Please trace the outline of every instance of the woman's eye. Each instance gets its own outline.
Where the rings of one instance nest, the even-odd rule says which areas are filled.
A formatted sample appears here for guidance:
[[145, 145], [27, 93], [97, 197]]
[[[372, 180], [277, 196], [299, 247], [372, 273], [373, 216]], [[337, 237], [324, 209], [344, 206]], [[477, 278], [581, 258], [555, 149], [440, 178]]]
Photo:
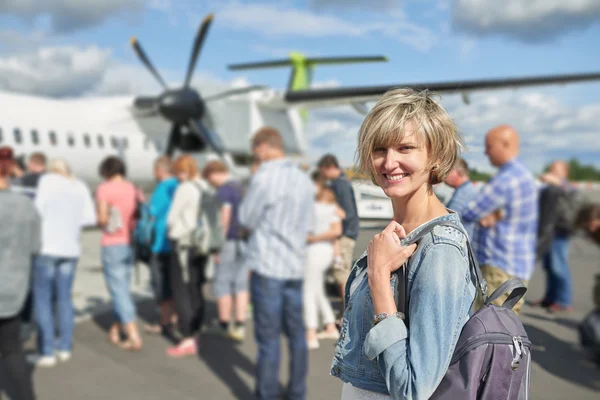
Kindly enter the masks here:
[[410, 146], [406, 145], [408, 146], [402, 146], [398, 149], [401, 151], [406, 151], [411, 150], [415, 148], [414, 146]]
[[387, 149], [383, 147], [377, 147], [372, 151], [375, 152], [383, 152], [387, 151]]

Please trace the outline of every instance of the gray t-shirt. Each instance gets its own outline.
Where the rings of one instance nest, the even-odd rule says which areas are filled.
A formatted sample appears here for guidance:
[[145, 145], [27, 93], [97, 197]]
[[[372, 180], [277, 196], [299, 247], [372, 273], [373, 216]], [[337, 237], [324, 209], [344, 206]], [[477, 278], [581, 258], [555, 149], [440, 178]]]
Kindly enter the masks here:
[[6, 190], [0, 190], [0, 318], [10, 318], [19, 313], [22, 307], [28, 291], [33, 257], [40, 250], [41, 244], [40, 218], [32, 200], [22, 195]]

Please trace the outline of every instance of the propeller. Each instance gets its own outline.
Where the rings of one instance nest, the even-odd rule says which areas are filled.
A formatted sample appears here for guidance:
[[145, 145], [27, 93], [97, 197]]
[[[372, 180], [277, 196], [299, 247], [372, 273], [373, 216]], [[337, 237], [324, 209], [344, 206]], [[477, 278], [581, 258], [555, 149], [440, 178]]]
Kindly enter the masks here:
[[233, 170], [232, 157], [227, 155], [226, 151], [218, 135], [206, 126], [205, 122], [210, 121], [210, 114], [206, 106], [206, 102], [213, 101], [248, 92], [266, 88], [262, 86], [251, 86], [244, 88], [233, 89], [212, 95], [205, 99], [201, 97], [200, 93], [190, 85], [194, 70], [210, 28], [214, 15], [209, 13], [201, 23], [196, 35], [193, 45], [183, 86], [177, 89], [169, 88], [145, 53], [137, 38], [131, 38], [131, 44], [136, 55], [165, 90], [158, 97], [144, 96], [137, 97], [134, 101], [133, 107], [138, 115], [150, 115], [157, 113], [173, 124], [166, 140], [165, 153], [170, 157], [178, 147], [183, 151], [190, 148], [202, 149], [208, 146], [225, 160]]

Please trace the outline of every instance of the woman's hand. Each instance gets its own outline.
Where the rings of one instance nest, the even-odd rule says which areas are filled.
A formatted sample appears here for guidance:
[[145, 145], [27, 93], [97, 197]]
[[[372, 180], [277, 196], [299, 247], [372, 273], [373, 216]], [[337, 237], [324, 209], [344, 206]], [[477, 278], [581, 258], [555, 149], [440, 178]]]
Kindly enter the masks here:
[[404, 228], [398, 223], [393, 221], [379, 234], [375, 235], [369, 244], [367, 250], [368, 269], [367, 271], [369, 280], [374, 282], [383, 279], [389, 284], [389, 280], [392, 273], [402, 266], [407, 259], [413, 254], [417, 246], [413, 244], [409, 246], [401, 246], [400, 239], [406, 237], [406, 233]]
[[368, 263], [367, 274], [374, 307], [374, 312], [377, 314], [385, 312], [390, 315], [397, 311], [390, 285], [391, 273], [400, 268], [404, 263], [414, 252], [416, 248], [416, 243], [409, 246], [402, 246], [400, 243], [400, 238], [406, 238], [406, 233], [403, 227], [393, 220], [380, 234], [375, 235], [369, 244], [367, 249]]

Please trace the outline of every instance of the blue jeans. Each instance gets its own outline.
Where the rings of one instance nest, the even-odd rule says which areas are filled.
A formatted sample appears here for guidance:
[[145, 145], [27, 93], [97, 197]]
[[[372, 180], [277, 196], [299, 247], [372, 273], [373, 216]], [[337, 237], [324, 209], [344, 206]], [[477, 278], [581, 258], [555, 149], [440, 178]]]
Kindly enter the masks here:
[[253, 272], [250, 283], [254, 318], [255, 335], [258, 346], [258, 352], [256, 372], [256, 393], [259, 399], [280, 399], [279, 387], [280, 339], [282, 331], [288, 338], [290, 357], [290, 381], [288, 385], [288, 398], [292, 400], [306, 399], [306, 379], [308, 367], [308, 354], [303, 316], [303, 282], [299, 280], [282, 280], [265, 277]]
[[547, 275], [547, 283], [546, 294], [543, 300], [551, 304], [555, 303], [562, 307], [566, 307], [572, 305], [572, 289], [571, 276], [568, 263], [568, 248], [569, 238], [564, 236], [555, 236], [551, 244], [550, 250], [545, 254], [543, 265]]
[[106, 286], [111, 296], [113, 304], [113, 312], [116, 318], [121, 324], [125, 324], [133, 322], [136, 316], [136, 311], [130, 291], [131, 276], [134, 262], [132, 250], [129, 245], [111, 245], [109, 246], [103, 246], [101, 250], [101, 255]]
[[78, 259], [40, 255], [34, 260], [33, 281], [34, 313], [38, 329], [38, 343], [40, 354], [45, 356], [54, 355], [54, 320], [53, 299], [56, 298], [58, 314], [60, 339], [57, 348], [62, 351], [71, 351], [73, 339], [74, 317], [72, 298], [72, 288]]

